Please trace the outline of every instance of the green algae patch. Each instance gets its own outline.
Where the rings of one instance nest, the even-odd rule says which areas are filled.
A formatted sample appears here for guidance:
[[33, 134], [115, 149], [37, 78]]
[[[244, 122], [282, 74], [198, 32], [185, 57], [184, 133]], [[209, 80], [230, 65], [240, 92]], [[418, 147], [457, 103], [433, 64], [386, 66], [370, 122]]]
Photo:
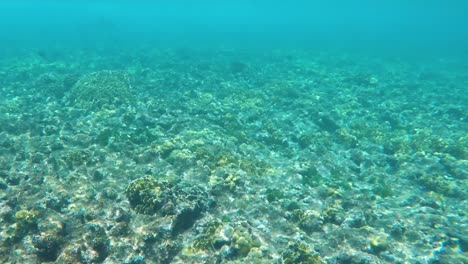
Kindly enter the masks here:
[[40, 216], [39, 211], [34, 209], [30, 210], [21, 210], [15, 213], [14, 220], [15, 224], [10, 228], [6, 229], [2, 236], [4, 236], [4, 241], [7, 244], [12, 244], [18, 242], [31, 232], [37, 229], [37, 222]]
[[93, 110], [98, 110], [107, 105], [115, 107], [124, 104], [132, 104], [135, 100], [134, 96], [132, 93], [128, 75], [126, 73], [119, 71], [107, 71], [94, 72], [81, 77], [72, 88], [68, 97], [69, 101], [74, 105], [78, 107]]

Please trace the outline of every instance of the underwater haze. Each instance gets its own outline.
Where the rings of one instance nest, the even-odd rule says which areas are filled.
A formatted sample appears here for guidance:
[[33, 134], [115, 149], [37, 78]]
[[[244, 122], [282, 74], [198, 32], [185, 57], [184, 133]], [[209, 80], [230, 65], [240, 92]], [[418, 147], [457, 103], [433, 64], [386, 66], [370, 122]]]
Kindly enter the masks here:
[[439, 52], [454, 48], [460, 50], [467, 46], [468, 38], [467, 16], [468, 4], [464, 1], [347, 1], [291, 1], [290, 3], [278, 1], [159, 1], [136, 1], [118, 1], [40, 1], [5, 1], [0, 4], [0, 13], [2, 45], [9, 49], [11, 44], [26, 46], [72, 45], [90, 47], [98, 45], [108, 45], [115, 46], [115, 41], [133, 46], [145, 43], [152, 45], [164, 43], [170, 46], [189, 46], [195, 44], [200, 46], [227, 45], [246, 46], [245, 44], [257, 46], [284, 44], [306, 46], [372, 49], [383, 47], [392, 49], [413, 47], [415, 52], [421, 48]]
[[258, 264], [379, 263], [468, 263], [468, 1], [398, 1], [123, 1], [30, 1], [0, 1], [0, 263], [254, 263]]

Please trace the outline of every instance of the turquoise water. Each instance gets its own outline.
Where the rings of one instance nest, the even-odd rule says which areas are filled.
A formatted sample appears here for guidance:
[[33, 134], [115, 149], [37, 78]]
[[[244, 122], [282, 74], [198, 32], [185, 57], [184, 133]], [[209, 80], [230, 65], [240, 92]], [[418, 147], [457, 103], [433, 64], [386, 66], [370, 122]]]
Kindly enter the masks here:
[[461, 1], [395, 1], [347, 3], [340, 1], [245, 2], [131, 1], [18, 1], [0, 2], [0, 263], [408, 263], [467, 263], [468, 89], [468, 30], [467, 5]]

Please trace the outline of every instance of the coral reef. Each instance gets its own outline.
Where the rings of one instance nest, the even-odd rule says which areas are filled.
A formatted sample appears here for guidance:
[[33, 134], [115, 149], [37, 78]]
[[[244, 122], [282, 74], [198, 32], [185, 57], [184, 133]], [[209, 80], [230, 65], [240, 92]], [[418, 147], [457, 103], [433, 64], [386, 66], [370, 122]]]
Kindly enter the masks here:
[[200, 217], [203, 212], [213, 207], [215, 203], [208, 193], [198, 186], [185, 186], [182, 184], [173, 184], [162, 181], [158, 181], [151, 176], [145, 176], [131, 182], [126, 190], [126, 195], [133, 209], [137, 212], [143, 214], [154, 215], [157, 213], [162, 216], [174, 216], [173, 222], [171, 226], [172, 232], [176, 234], [182, 232], [193, 225], [196, 219]]
[[117, 107], [122, 104], [127, 104], [134, 101], [134, 96], [132, 93], [132, 89], [129, 83], [129, 76], [123, 72], [115, 71], [98, 71], [85, 75], [78, 80], [71, 89], [70, 93], [67, 97], [72, 103], [78, 107], [93, 110], [99, 109], [105, 105]]
[[392, 59], [341, 51], [285, 50], [246, 51], [230, 50], [184, 50], [157, 47], [132, 48], [109, 54], [95, 50], [70, 50], [66, 55], [26, 54], [0, 57], [0, 263], [257, 263], [465, 263], [467, 248], [467, 190], [468, 161], [466, 63], [461, 59]]
[[285, 264], [317, 264], [324, 263], [321, 258], [317, 254], [313, 252], [309, 245], [306, 244], [306, 243], [298, 241], [288, 244], [287, 248], [281, 253], [281, 257], [278, 263]]

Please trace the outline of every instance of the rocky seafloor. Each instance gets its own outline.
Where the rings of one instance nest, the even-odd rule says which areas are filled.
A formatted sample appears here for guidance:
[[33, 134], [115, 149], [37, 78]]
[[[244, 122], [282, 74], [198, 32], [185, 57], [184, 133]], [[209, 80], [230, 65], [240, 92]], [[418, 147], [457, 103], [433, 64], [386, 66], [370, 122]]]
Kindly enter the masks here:
[[468, 64], [466, 60], [446, 58], [386, 58], [360, 54], [304, 50], [255, 52], [230, 50], [197, 50], [150, 48], [112, 53], [88, 50], [56, 51], [33, 51], [0, 60], [0, 263], [9, 263], [398, 263], [468, 263], [467, 177], [468, 173]]

